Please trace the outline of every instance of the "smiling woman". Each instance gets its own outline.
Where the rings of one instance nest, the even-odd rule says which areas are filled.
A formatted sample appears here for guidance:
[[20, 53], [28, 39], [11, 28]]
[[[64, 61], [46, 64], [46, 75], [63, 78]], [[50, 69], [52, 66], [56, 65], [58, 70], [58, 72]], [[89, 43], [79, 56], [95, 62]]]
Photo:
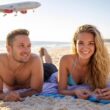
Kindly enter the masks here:
[[[75, 85], [84, 84], [89, 85], [92, 91], [98, 88], [99, 89], [103, 91], [104, 90], [102, 89], [107, 87], [107, 81], [108, 75], [110, 71], [110, 60], [108, 52], [104, 44], [104, 42], [101, 35], [99, 31], [95, 26], [86, 24], [88, 25], [83, 25], [78, 28], [74, 35], [73, 40], [73, 54], [69, 54], [62, 57], [60, 62], [59, 71], [59, 91], [61, 94], [68, 95], [74, 95], [78, 97], [79, 98], [87, 99], [89, 96], [91, 92], [90, 90], [88, 91], [85, 89], [80, 89], [68, 90], [67, 86], [70, 85]], [[102, 97], [100, 98], [106, 99], [106, 97]], [[109, 91], [108, 89], [106, 92]], [[110, 94], [107, 95], [110, 96]]]

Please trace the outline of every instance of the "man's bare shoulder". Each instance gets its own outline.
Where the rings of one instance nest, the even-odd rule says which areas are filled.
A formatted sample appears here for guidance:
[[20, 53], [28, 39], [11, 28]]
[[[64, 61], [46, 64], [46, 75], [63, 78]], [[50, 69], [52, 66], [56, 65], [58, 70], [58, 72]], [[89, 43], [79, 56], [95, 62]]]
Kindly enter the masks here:
[[1, 76], [2, 71], [6, 70], [6, 68], [8, 63], [7, 54], [3, 53], [1, 54], [0, 55], [0, 72], [1, 70], [0, 75]]
[[34, 63], [37, 62], [35, 63], [40, 62], [41, 62], [41, 59], [39, 55], [35, 54], [31, 54], [30, 62]]
[[1, 53], [0, 56], [0, 63], [7, 62], [7, 53]]
[[31, 59], [33, 60], [37, 59], [36, 60], [38, 59], [39, 61], [40, 57], [40, 56], [36, 54], [31, 53], [33, 54], [31, 54]]
[[35, 54], [31, 54], [31, 58], [29, 63], [27, 64], [31, 65], [32, 68], [35, 68], [42, 65], [42, 62], [40, 56], [39, 56]]

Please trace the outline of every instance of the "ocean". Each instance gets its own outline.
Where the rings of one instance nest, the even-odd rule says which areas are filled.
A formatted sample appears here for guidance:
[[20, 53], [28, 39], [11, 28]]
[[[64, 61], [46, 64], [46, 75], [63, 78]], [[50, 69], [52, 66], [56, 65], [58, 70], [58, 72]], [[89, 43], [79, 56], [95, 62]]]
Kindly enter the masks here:
[[[49, 50], [55, 48], [71, 48], [72, 44], [71, 46], [71, 42], [59, 42], [45, 41], [31, 41], [32, 45], [32, 48], [31, 49], [33, 53], [36, 52], [38, 51], [36, 50], [38, 50], [42, 47], [44, 47]], [[0, 41], [0, 52], [6, 52], [6, 41]], [[110, 42], [105, 41], [105, 43], [110, 53], [110, 47], [109, 49], [110, 45]]]
[[[71, 43], [69, 42], [59, 42], [45, 41], [31, 41], [32, 45], [32, 49], [31, 47], [32, 51], [33, 52], [34, 52], [38, 50], [39, 48], [44, 47], [48, 49], [59, 48], [70, 48], [71, 47]], [[0, 41], [0, 52], [6, 52], [6, 41]]]

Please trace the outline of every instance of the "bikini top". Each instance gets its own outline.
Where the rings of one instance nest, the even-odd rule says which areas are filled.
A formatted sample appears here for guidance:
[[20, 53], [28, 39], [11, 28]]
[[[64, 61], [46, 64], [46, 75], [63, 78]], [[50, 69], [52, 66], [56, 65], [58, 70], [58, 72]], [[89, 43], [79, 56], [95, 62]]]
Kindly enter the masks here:
[[[77, 85], [77, 84], [74, 79], [73, 80], [72, 74], [69, 73], [67, 83], [70, 87], [71, 86]], [[73, 64], [72, 69], [74, 69], [74, 68], [77, 64], [77, 60], [75, 60], [75, 62]]]
[[70, 75], [69, 73], [68, 78], [67, 84], [70, 86], [72, 86], [77, 85], [77, 84], [73, 78], [71, 74]]

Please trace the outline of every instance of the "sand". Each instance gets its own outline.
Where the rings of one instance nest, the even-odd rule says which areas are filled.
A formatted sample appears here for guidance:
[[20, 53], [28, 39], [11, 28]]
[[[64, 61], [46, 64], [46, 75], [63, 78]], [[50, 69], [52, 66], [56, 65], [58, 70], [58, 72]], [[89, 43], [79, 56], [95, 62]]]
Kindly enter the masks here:
[[66, 96], [66, 97], [62, 99], [56, 98], [56, 99], [51, 97], [37, 96], [31, 96], [33, 97], [28, 97], [24, 100], [26, 101], [20, 102], [6, 102], [0, 101], [0, 110], [110, 110], [110, 104], [102, 105], [104, 104], [94, 103], [87, 100], [77, 99], [75, 99], [70, 96]]
[[62, 56], [67, 54], [70, 53], [71, 53], [71, 49], [69, 48], [54, 48], [53, 50], [52, 48], [50, 52], [49, 50], [49, 53], [52, 58], [53, 64], [54, 64], [58, 67], [59, 66], [59, 62]]
[[[84, 100], [86, 101], [79, 99], [74, 99], [70, 97], [69, 96], [64, 98], [65, 99], [54, 99], [49, 97], [35, 96], [31, 96], [33, 97], [28, 97], [24, 100], [26, 101], [20, 102], [4, 102], [6, 103], [2, 102], [0, 104], [0, 110], [75, 110], [73, 109], [78, 110], [103, 110], [105, 107], [105, 105], [101, 106], [103, 105], [95, 104], [94, 103]], [[108, 105], [106, 105], [107, 108], [110, 107], [109, 103]], [[108, 110], [110, 109], [105, 109]]]
[[[91, 102], [87, 100], [77, 99], [75, 99], [70, 96], [66, 96], [66, 97], [62, 99], [56, 98], [56, 99], [51, 97], [37, 96], [33, 96], [31, 97], [27, 97], [24, 101], [20, 102], [6, 102], [0, 101], [0, 110], [110, 110], [110, 104], [105, 104], [105, 105], [97, 103]], [[58, 49], [51, 49], [49, 52], [49, 53], [52, 57], [53, 61], [54, 64], [58, 66], [59, 59], [64, 55], [68, 53], [70, 53], [70, 49], [68, 48], [62, 48]]]

